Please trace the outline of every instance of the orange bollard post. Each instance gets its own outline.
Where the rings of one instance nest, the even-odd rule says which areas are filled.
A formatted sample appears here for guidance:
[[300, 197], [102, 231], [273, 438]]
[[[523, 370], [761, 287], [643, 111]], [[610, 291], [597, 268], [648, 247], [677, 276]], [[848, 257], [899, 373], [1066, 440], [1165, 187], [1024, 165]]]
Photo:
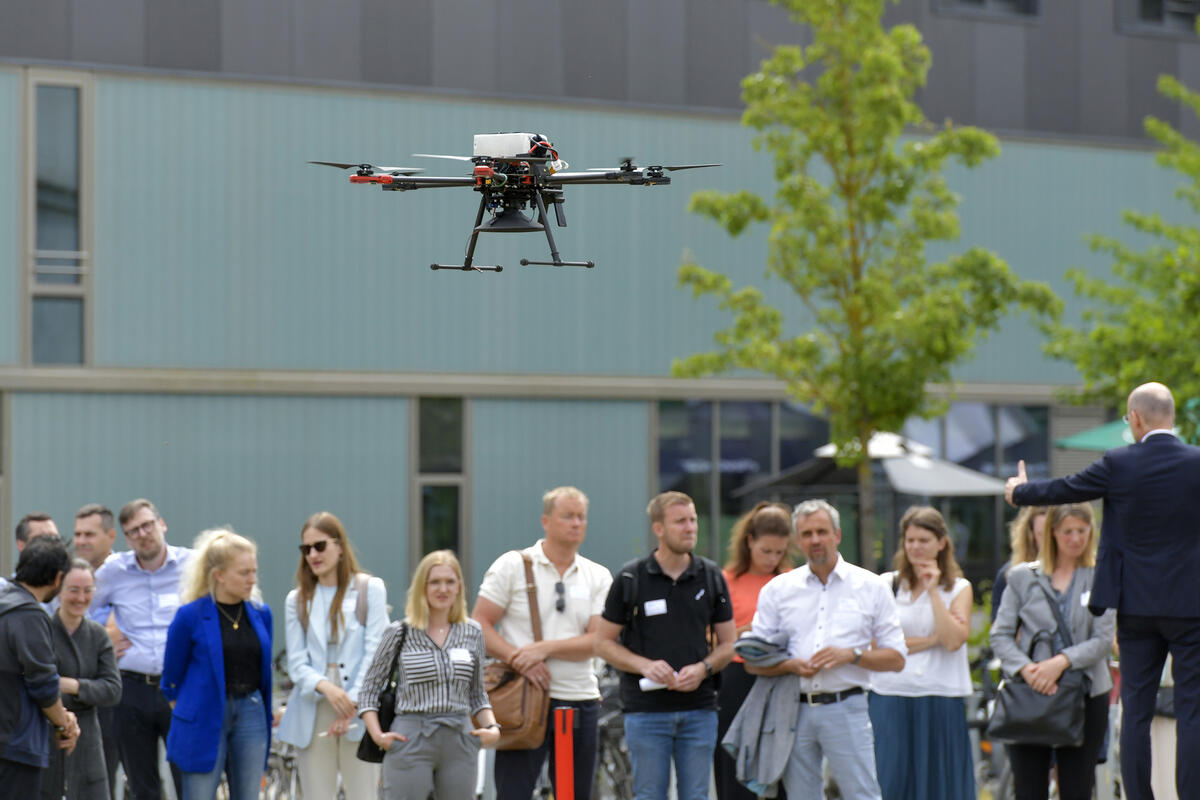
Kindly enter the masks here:
[[575, 708], [567, 706], [554, 708], [555, 790], [555, 800], [574, 800], [573, 736]]

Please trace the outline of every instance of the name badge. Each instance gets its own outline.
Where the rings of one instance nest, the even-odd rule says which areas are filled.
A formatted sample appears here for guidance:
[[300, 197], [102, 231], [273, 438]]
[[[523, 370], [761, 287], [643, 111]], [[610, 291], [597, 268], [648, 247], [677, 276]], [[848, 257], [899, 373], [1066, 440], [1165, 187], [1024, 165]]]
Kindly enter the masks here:
[[590, 596], [589, 589], [586, 585], [576, 584], [567, 587], [567, 594], [569, 598], [577, 599], [588, 600]]
[[1090, 598], [1090, 589], [1089, 591], [1085, 591], [1080, 594], [1080, 602], [1081, 606], [1086, 607], [1088, 606]]
[[450, 658], [453, 662], [462, 663], [468, 663], [472, 660], [470, 651], [467, 648], [450, 648], [448, 652]]
[[657, 599], [644, 602], [644, 612], [645, 616], [653, 616], [667, 614], [667, 605], [665, 599]]
[[157, 598], [159, 607], [166, 608], [176, 607], [180, 605], [178, 593], [158, 593]]

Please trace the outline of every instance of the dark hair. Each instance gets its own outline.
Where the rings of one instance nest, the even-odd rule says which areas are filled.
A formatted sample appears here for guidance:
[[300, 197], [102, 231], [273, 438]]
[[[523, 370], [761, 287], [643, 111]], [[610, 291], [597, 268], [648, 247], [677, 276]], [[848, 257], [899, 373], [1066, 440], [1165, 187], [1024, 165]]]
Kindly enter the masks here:
[[[751, 565], [750, 545], [762, 536], [780, 536], [790, 541], [792, 533], [790, 509], [779, 503], [760, 501], [735, 523], [732, 533], [725, 568], [731, 571], [735, 578], [748, 572]], [[781, 559], [773, 574], [780, 574], [785, 559]]]
[[20, 519], [15, 529], [15, 536], [17, 542], [26, 543], [30, 540], [29, 531], [31, 522], [36, 522], [51, 521], [52, 517], [48, 514], [44, 512], [31, 512]]
[[20, 554], [14, 576], [15, 581], [37, 588], [51, 586], [60, 574], [65, 573], [70, 569], [71, 560], [66, 544], [58, 537], [40, 536], [29, 541]]
[[[320, 511], [310, 516], [300, 528], [301, 539], [305, 531], [311, 528], [326, 535], [340, 547], [341, 553], [337, 567], [337, 586], [329, 612], [329, 637], [331, 642], [338, 639], [339, 624], [342, 618], [342, 601], [355, 576], [360, 570], [355, 554], [343, 525], [337, 516], [328, 511]], [[305, 556], [301, 554], [295, 582], [298, 590], [297, 607], [310, 611], [317, 581]]]
[[106, 531], [114, 529], [114, 514], [107, 506], [97, 503], [91, 503], [83, 506], [74, 514], [76, 520], [94, 515], [99, 515], [102, 528]]
[[126, 503], [121, 509], [119, 513], [119, 522], [122, 527], [142, 508], [147, 508], [152, 512], [156, 519], [161, 519], [161, 516], [154, 504], [150, 500], [143, 498], [139, 498]]
[[946, 540], [946, 545], [939, 552], [936, 559], [941, 575], [940, 586], [945, 590], [950, 590], [957, 578], [962, 576], [962, 571], [956, 561], [953, 550], [953, 542], [949, 540], [948, 528], [941, 513], [936, 508], [913, 506], [906, 511], [901, 520], [899, 528], [901, 539], [901, 545], [898, 549], [894, 558], [894, 565], [901, 578], [909, 587], [912, 592], [918, 585], [915, 569], [908, 559], [904, 545], [903, 538], [907, 529], [915, 526], [931, 533], [940, 541]]

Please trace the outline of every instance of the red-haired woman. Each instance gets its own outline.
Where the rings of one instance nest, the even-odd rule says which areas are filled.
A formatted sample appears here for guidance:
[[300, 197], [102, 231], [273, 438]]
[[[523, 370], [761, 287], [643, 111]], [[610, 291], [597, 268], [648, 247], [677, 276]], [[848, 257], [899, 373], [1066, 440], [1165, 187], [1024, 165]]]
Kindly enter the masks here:
[[973, 800], [976, 796], [964, 700], [972, 691], [966, 646], [973, 592], [956, 561], [944, 518], [934, 507], [911, 507], [899, 523], [904, 545], [895, 556], [895, 571], [883, 574], [894, 593], [908, 652], [904, 669], [897, 673], [872, 673], [872, 691], [868, 702], [874, 733], [877, 773], [884, 800]]

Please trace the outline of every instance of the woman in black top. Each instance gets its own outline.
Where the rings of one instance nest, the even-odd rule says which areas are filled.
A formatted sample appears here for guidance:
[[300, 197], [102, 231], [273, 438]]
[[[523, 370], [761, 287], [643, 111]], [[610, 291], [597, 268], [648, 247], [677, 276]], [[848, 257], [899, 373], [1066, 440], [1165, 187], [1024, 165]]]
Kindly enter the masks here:
[[256, 547], [251, 541], [226, 528], [202, 533], [185, 569], [181, 598], [186, 604], [179, 608], [168, 632], [162, 679], [163, 693], [174, 706], [166, 753], [182, 772], [183, 800], [213, 800], [223, 772], [228, 780], [229, 800], [257, 800], [266, 761], [271, 727], [271, 612], [257, 597], [256, 582], [257, 572]]
[[81, 732], [76, 748], [69, 755], [63, 750], [54, 750], [41, 784], [42, 800], [109, 800], [106, 764], [97, 712], [98, 708], [116, 705], [121, 697], [122, 685], [111, 641], [103, 626], [87, 618], [86, 613], [95, 590], [93, 569], [87, 561], [76, 558], [63, 579], [59, 607], [52, 619], [51, 628], [62, 697], [65, 706], [76, 715]]

